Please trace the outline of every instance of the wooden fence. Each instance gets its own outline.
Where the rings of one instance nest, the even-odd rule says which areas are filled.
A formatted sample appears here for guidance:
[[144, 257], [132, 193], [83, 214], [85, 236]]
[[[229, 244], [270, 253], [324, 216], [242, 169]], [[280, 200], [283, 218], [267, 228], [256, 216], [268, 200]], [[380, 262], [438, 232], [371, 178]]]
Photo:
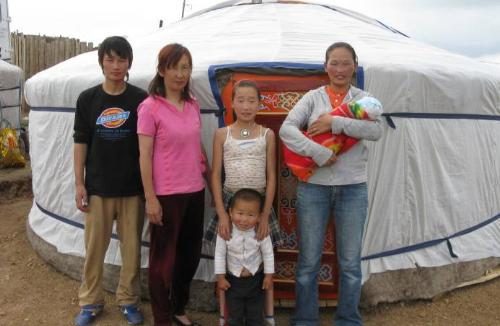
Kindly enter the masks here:
[[[51, 37], [36, 35], [27, 35], [20, 33], [11, 33], [11, 44], [13, 51], [10, 63], [23, 68], [25, 80], [31, 77], [35, 74], [56, 64], [79, 54], [94, 50], [93, 43], [81, 42], [77, 39], [61, 37]], [[23, 96], [22, 98], [21, 109], [22, 114], [25, 115], [30, 111]]]
[[11, 59], [11, 63], [20, 67], [25, 73], [25, 79], [29, 78], [38, 72], [48, 68], [67, 59], [82, 53], [94, 50], [93, 43], [82, 42], [77, 39], [61, 37], [51, 37], [36, 35], [27, 35], [20, 33], [11, 33], [11, 43], [13, 50], [13, 54]]

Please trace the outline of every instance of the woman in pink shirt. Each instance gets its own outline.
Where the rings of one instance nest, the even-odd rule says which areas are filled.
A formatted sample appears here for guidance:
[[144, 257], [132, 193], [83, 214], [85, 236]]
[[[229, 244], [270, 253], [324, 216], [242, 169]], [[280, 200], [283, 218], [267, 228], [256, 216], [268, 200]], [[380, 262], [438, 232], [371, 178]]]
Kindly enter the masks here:
[[196, 271], [200, 258], [203, 231], [205, 174], [208, 166], [201, 142], [201, 122], [199, 105], [190, 92], [190, 79], [192, 68], [192, 58], [188, 49], [179, 44], [170, 44], [162, 48], [158, 56], [157, 72], [149, 86], [149, 97], [140, 104], [138, 115], [138, 128], [140, 156], [140, 166], [146, 201], [146, 214], [151, 224], [151, 233], [149, 267], [149, 288], [155, 326], [171, 326], [173, 321], [178, 325], [197, 325], [185, 315], [185, 306], [188, 302], [190, 283]]

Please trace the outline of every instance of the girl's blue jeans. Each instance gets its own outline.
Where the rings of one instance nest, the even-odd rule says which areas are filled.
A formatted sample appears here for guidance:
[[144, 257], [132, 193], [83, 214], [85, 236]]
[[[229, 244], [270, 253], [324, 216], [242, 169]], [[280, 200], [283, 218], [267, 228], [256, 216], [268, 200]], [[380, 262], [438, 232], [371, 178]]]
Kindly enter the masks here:
[[361, 291], [361, 253], [362, 239], [367, 212], [368, 200], [366, 183], [336, 186], [328, 186], [299, 182], [297, 189], [297, 217], [298, 221], [299, 253], [296, 271], [296, 306], [292, 324], [298, 326], [314, 326], [319, 325], [318, 290], [318, 278], [325, 234], [329, 218], [333, 215], [335, 219], [336, 245], [339, 274], [338, 303], [336, 311], [335, 322], [336, 326], [353, 325], [363, 325], [358, 307]]

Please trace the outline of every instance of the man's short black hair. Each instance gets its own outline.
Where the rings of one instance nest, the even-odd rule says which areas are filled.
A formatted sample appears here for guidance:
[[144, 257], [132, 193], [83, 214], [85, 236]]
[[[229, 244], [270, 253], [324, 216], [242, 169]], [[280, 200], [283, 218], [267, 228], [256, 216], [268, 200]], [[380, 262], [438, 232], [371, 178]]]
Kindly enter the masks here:
[[237, 191], [231, 199], [229, 204], [229, 208], [233, 208], [236, 202], [236, 201], [240, 200], [247, 201], [255, 201], [259, 203], [259, 212], [262, 212], [264, 204], [264, 200], [262, 195], [257, 191], [253, 189], [247, 188], [241, 188], [241, 189]]
[[107, 38], [99, 45], [98, 52], [98, 60], [101, 67], [103, 66], [103, 60], [105, 54], [110, 56], [112, 55], [112, 51], [116, 53], [120, 58], [129, 60], [129, 68], [131, 67], [133, 59], [133, 53], [132, 48], [130, 44], [124, 37], [118, 36], [112, 36]]

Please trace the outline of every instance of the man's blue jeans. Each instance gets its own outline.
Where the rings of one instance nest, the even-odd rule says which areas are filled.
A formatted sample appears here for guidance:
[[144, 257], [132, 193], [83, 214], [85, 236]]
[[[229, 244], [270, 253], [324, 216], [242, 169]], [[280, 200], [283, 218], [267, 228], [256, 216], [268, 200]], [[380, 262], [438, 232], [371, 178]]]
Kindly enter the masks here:
[[339, 284], [338, 303], [335, 320], [335, 325], [339, 326], [348, 325], [363, 325], [358, 307], [361, 291], [361, 250], [363, 231], [367, 213], [367, 183], [337, 186], [325, 186], [299, 182], [297, 189], [297, 208], [299, 247], [299, 254], [296, 272], [296, 309], [292, 324], [298, 326], [314, 326], [319, 325], [318, 290], [318, 276], [326, 228], [329, 219], [333, 212], [335, 220], [337, 258], [339, 269]]

